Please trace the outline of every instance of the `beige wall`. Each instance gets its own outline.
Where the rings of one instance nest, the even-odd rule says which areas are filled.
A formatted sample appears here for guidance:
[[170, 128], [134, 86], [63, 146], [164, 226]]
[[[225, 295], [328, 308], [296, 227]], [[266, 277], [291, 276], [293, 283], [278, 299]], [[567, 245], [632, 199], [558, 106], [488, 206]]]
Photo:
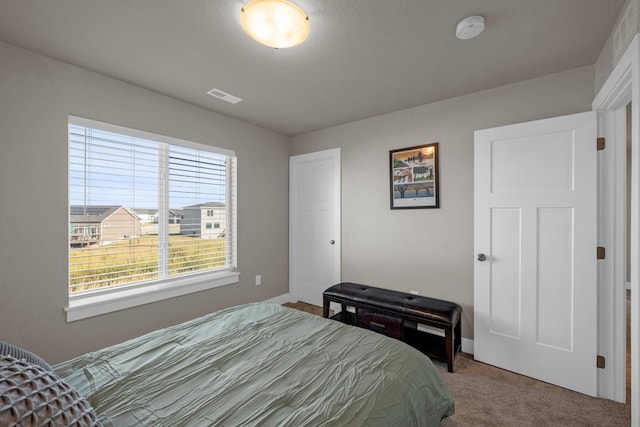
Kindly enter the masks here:
[[[343, 125], [294, 137], [292, 141], [292, 154], [300, 154], [337, 147], [341, 147], [342, 169], [342, 279], [404, 291], [417, 290], [423, 295], [455, 301], [463, 306], [463, 337], [473, 338], [473, 130], [591, 110], [593, 95], [594, 67], [586, 67], [569, 71]], [[389, 210], [389, 150], [431, 142], [440, 142], [440, 209]]]
[[[53, 363], [139, 335], [148, 331], [184, 321], [227, 306], [274, 297], [288, 292], [288, 172], [289, 138], [122, 82], [0, 43], [0, 195], [3, 219], [0, 224], [0, 338], [28, 348], [42, 355]], [[238, 226], [240, 283], [67, 324], [63, 310], [67, 303], [68, 268], [67, 263], [67, 118], [70, 114], [234, 150], [238, 156], [239, 175]], [[262, 286], [254, 286], [255, 274], [262, 274]]]
[[[627, 0], [620, 13], [619, 17], [602, 49], [596, 62], [594, 65], [595, 69], [595, 93], [597, 94], [604, 84], [620, 58], [637, 32], [640, 30], [640, 0]], [[614, 50], [614, 39], [616, 30], [623, 27], [629, 30], [617, 32], [618, 36], [617, 44], [618, 48]]]

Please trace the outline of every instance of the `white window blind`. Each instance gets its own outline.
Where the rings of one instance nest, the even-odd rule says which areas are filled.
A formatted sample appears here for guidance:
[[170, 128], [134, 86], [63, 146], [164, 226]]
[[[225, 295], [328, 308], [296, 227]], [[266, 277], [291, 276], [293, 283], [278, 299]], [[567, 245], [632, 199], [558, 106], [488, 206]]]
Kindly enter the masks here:
[[[69, 248], [70, 294], [74, 294], [135, 284], [170, 284], [170, 278], [235, 268], [235, 213], [236, 197], [235, 158], [232, 152], [176, 139], [74, 117], [69, 117]], [[213, 221], [220, 224], [219, 228], [206, 227]]]

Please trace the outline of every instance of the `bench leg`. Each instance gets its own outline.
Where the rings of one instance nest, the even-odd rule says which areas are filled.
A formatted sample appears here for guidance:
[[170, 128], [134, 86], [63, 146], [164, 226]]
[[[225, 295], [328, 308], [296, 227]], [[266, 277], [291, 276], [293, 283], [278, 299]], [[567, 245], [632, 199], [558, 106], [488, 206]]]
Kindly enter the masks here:
[[453, 331], [453, 327], [445, 327], [445, 352], [448, 372], [454, 373], [453, 364], [455, 352], [454, 346]]
[[323, 298], [323, 316], [324, 318], [328, 318], [329, 316], [330, 306], [330, 302], [328, 298], [324, 297]]
[[455, 326], [454, 331], [454, 357], [457, 352], [461, 352], [461, 322], [459, 319]]

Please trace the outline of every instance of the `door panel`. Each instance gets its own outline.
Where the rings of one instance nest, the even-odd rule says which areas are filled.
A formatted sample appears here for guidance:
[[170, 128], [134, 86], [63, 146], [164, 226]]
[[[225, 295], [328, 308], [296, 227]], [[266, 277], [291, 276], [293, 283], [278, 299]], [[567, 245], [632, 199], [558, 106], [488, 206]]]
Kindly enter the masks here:
[[490, 317], [490, 328], [493, 333], [519, 338], [520, 334], [520, 272], [518, 260], [520, 259], [519, 253], [520, 243], [520, 210], [512, 208], [500, 208], [492, 210], [491, 215], [492, 248], [491, 253], [492, 258], [500, 261], [493, 264], [493, 268], [490, 285], [491, 304]]
[[536, 316], [538, 320], [536, 342], [540, 344], [572, 352], [572, 330], [571, 326], [572, 318], [571, 313], [573, 289], [572, 268], [573, 249], [572, 245], [573, 217], [573, 209], [567, 208], [540, 208], [538, 212], [538, 250], [537, 311]]
[[341, 274], [340, 227], [340, 149], [335, 149], [291, 157], [290, 162], [290, 270], [291, 292], [296, 299], [322, 307], [322, 291], [340, 281]]
[[573, 137], [571, 132], [546, 133], [542, 139], [538, 136], [517, 137], [491, 141], [491, 158], [493, 167], [491, 169], [492, 193], [531, 192], [546, 191], [555, 192], [572, 190], [573, 169], [570, 160], [573, 154]]
[[476, 260], [474, 272], [475, 356], [477, 360], [594, 396], [597, 392], [596, 351], [597, 335], [597, 273], [595, 256], [597, 240], [597, 208], [596, 115], [592, 112], [479, 131], [475, 135], [475, 251], [486, 255], [485, 261]]

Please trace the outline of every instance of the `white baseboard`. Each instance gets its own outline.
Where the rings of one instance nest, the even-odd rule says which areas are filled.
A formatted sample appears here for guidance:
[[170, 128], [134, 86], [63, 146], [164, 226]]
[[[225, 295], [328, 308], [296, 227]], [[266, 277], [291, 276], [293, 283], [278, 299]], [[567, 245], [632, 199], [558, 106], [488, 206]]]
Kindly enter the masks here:
[[281, 295], [265, 300], [265, 302], [269, 302], [277, 304], [283, 304], [289, 302], [294, 302], [291, 297], [291, 296], [292, 295], [289, 293]]
[[474, 340], [469, 339], [462, 337], [461, 343], [462, 345], [462, 352], [470, 354], [474, 354]]

